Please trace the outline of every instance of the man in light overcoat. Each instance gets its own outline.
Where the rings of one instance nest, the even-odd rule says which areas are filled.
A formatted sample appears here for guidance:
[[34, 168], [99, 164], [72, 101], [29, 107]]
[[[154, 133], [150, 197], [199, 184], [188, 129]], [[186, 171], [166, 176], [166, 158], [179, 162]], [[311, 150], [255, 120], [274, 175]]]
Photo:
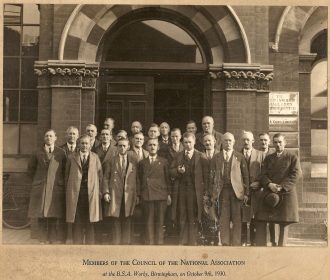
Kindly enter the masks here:
[[128, 139], [120, 139], [117, 144], [118, 153], [108, 161], [106, 162], [104, 171], [103, 184], [103, 194], [105, 202], [104, 213], [104, 217], [113, 217], [113, 244], [117, 245], [120, 244], [131, 244], [132, 228], [131, 218], [134, 212], [135, 207], [138, 202], [138, 198], [140, 194], [140, 190], [137, 165], [138, 163], [136, 159], [132, 154], [128, 152], [130, 146]]
[[102, 176], [103, 178], [102, 166], [98, 156], [94, 153], [90, 151], [91, 147], [91, 140], [89, 135], [83, 135], [79, 140], [79, 152], [74, 154], [67, 163], [66, 168], [66, 219], [67, 223], [72, 223], [73, 237], [73, 244], [82, 244], [85, 236], [85, 242], [89, 244], [94, 244], [95, 240], [95, 233], [94, 224], [102, 219], [101, 197], [102, 195], [101, 190]]

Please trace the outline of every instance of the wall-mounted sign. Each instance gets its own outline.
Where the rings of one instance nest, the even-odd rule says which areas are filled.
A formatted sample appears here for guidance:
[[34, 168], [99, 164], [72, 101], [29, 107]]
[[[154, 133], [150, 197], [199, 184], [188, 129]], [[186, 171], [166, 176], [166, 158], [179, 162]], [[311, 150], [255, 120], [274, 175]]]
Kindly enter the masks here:
[[299, 109], [298, 92], [270, 92], [269, 97], [269, 114], [272, 115], [298, 115]]
[[277, 132], [286, 131], [293, 132], [298, 131], [298, 117], [294, 116], [290, 116], [286, 117], [282, 116], [269, 116], [269, 130], [272, 131], [279, 131]]
[[[286, 140], [286, 147], [289, 148], [295, 148], [299, 147], [299, 133], [297, 132], [281, 132], [282, 136], [283, 134]], [[273, 146], [272, 143], [273, 137], [277, 132], [269, 132], [269, 134], [271, 138], [271, 146]]]

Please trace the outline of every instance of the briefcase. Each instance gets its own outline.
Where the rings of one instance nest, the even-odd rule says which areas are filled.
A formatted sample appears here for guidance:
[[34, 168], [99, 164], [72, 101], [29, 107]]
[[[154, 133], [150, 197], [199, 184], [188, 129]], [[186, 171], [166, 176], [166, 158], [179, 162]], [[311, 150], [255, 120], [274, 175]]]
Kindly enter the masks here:
[[243, 202], [241, 210], [242, 214], [242, 222], [248, 223], [251, 222], [252, 216], [252, 209], [251, 205], [245, 204]]

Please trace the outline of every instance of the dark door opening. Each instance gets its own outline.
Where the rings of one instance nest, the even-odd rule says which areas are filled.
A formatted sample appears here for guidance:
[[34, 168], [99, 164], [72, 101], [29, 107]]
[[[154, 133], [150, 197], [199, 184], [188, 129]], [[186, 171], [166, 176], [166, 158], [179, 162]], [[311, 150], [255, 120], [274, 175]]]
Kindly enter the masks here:
[[194, 120], [199, 128], [204, 109], [204, 80], [202, 76], [167, 75], [165, 76], [159, 76], [155, 78], [154, 83], [154, 121], [158, 124], [165, 122], [169, 123], [171, 128], [178, 127], [183, 133], [185, 130], [187, 121]]

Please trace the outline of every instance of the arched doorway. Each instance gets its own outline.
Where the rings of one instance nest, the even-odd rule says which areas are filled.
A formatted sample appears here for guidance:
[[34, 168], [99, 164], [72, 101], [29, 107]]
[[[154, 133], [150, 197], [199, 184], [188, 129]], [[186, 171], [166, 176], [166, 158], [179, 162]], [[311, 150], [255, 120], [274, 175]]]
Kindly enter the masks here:
[[151, 16], [149, 13], [138, 16], [134, 15], [121, 18], [114, 27], [109, 30], [100, 46], [98, 56], [100, 56], [100, 75], [97, 103], [97, 116], [100, 126], [105, 117], [113, 117], [116, 121], [116, 127], [129, 130], [130, 124], [135, 120], [140, 120], [145, 128], [152, 122], [160, 123], [166, 120], [173, 127], [184, 129], [186, 121], [193, 119], [199, 122], [203, 114], [208, 113], [207, 74], [207, 66], [210, 62], [211, 56], [200, 41], [196, 37], [193, 30], [186, 30], [168, 17], [164, 20], [159, 18], [165, 17], [153, 12]]
[[[214, 90], [218, 95], [219, 89], [215, 83], [209, 80], [209, 71], [222, 67], [222, 63], [251, 63], [250, 49], [244, 29], [234, 10], [229, 6], [190, 6], [120, 5], [77, 5], [67, 22], [62, 34], [59, 50], [59, 60], [75, 60], [100, 64], [100, 75], [96, 97], [95, 110], [95, 123], [101, 125], [104, 117], [108, 115], [108, 109], [116, 114], [117, 128], [121, 127], [127, 129], [131, 120], [139, 118], [147, 127], [152, 120], [159, 122], [171, 116], [173, 120], [172, 126], [182, 127], [185, 122], [192, 118], [198, 121], [203, 114], [210, 113], [214, 114]], [[145, 47], [142, 42], [149, 42], [148, 51], [137, 54], [136, 49]], [[174, 29], [181, 30], [177, 35], [171, 33]], [[131, 33], [130, 45], [125, 41]], [[185, 37], [190, 39], [187, 47], [184, 41]], [[219, 102], [217, 106], [225, 106], [223, 100]], [[143, 94], [139, 91], [134, 91], [139, 88], [144, 90]], [[111, 96], [112, 105], [106, 100]], [[150, 34], [157, 36], [155, 41]], [[225, 125], [217, 123], [220, 128]], [[162, 51], [163, 46], [171, 46], [166, 48]], [[140, 42], [137, 46], [137, 42], [137, 36]], [[190, 53], [194, 49], [195, 55]], [[223, 123], [224, 118], [219, 117]], [[130, 50], [129, 45], [134, 46]]]

